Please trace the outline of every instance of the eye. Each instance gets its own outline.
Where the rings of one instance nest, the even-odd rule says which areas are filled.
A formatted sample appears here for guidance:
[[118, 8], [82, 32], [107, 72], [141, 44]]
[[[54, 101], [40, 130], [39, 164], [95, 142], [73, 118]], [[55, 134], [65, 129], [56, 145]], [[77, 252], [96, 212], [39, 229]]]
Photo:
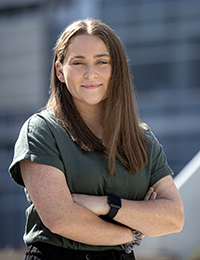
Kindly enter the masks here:
[[83, 65], [83, 62], [81, 61], [77, 61], [73, 62], [73, 65]]
[[108, 61], [105, 61], [101, 60], [97, 62], [97, 64], [104, 65], [104, 64], [108, 64]]

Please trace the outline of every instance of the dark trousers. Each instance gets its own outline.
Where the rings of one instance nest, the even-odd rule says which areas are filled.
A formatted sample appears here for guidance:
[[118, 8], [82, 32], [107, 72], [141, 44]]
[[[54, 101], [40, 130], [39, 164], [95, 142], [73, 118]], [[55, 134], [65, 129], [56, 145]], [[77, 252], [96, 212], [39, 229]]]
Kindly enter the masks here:
[[67, 249], [55, 246], [45, 243], [35, 243], [33, 244], [28, 246], [25, 252], [25, 254], [23, 260], [135, 260], [134, 253], [128, 254], [127, 254], [123, 251], [112, 250], [110, 251], [84, 251]]

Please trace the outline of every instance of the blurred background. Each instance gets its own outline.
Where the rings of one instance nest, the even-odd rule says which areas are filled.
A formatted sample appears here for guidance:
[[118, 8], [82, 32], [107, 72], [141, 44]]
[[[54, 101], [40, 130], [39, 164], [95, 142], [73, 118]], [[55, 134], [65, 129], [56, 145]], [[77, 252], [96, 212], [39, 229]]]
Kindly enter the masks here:
[[[100, 19], [111, 27], [121, 39], [126, 49], [134, 84], [137, 90], [137, 97], [141, 119], [148, 124], [164, 147], [170, 165], [174, 171], [176, 179], [178, 174], [193, 158], [200, 151], [200, 0], [195, 0], [0, 0], [0, 249], [7, 250], [23, 248], [23, 235], [25, 219], [25, 210], [27, 206], [23, 189], [12, 181], [8, 173], [8, 168], [13, 156], [13, 147], [21, 126], [26, 119], [46, 104], [48, 97], [50, 72], [52, 63], [52, 49], [58, 36], [66, 26], [74, 20], [90, 17]], [[177, 259], [184, 259], [195, 252], [200, 247], [200, 237], [194, 239], [192, 235], [189, 239], [192, 246], [183, 253], [184, 243], [181, 250], [172, 251], [168, 248], [169, 255], [176, 255]], [[187, 192], [194, 195], [188, 203], [200, 214], [199, 204], [191, 204], [191, 200], [200, 198], [199, 190], [192, 185]], [[170, 241], [181, 240], [181, 234], [173, 240], [170, 236]], [[196, 233], [200, 233], [200, 225], [195, 226]], [[161, 245], [160, 240], [156, 240], [154, 244]], [[186, 235], [183, 243], [189, 240]], [[157, 247], [154, 252], [161, 252]], [[193, 182], [197, 184], [197, 178]], [[200, 175], [199, 170], [196, 176]], [[184, 192], [183, 197], [188, 193]]]

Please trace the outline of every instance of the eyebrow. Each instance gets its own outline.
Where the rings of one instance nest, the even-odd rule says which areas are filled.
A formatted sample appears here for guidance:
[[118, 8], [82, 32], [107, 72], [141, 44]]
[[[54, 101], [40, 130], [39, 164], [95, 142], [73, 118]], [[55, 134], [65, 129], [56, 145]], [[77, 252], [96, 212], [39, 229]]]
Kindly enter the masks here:
[[[94, 56], [94, 58], [105, 57], [109, 57], [110, 59], [110, 55], [108, 54], [98, 54]], [[71, 59], [79, 58], [80, 59], [85, 59], [85, 57], [81, 55], [75, 55], [77, 56], [73, 56]]]
[[100, 54], [93, 56], [96, 58], [103, 57], [107, 56], [105, 57], [110, 57], [110, 55], [108, 54]]

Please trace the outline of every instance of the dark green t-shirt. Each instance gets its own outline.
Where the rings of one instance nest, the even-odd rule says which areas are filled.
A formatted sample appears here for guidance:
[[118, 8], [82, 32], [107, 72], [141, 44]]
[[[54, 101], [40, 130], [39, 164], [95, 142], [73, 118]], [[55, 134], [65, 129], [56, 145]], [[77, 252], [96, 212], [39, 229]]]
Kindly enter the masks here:
[[[24, 186], [20, 171], [19, 162], [24, 159], [25, 160], [54, 166], [62, 171], [66, 178], [67, 183], [71, 193], [81, 193], [91, 195], [99, 195], [97, 196], [112, 194], [120, 196], [122, 198], [132, 200], [143, 200], [144, 197], [149, 187], [154, 185], [159, 180], [164, 177], [173, 173], [168, 165], [164, 151], [158, 141], [153, 134], [147, 127], [142, 127], [148, 142], [148, 163], [139, 173], [129, 172], [123, 164], [117, 158], [115, 168], [115, 176], [109, 175], [107, 164], [107, 158], [105, 152], [97, 152], [91, 151], [87, 153], [83, 153], [73, 141], [70, 136], [57, 120], [46, 110], [32, 116], [26, 121], [21, 130], [17, 141], [15, 145], [14, 156], [13, 161], [9, 169], [12, 177], [18, 184]], [[117, 250], [121, 250], [120, 246], [109, 247], [103, 246], [96, 246], [88, 245], [76, 242], [55, 234], [45, 227], [41, 221], [39, 216], [25, 188], [26, 195], [30, 205], [26, 211], [27, 220], [24, 238], [25, 243], [28, 244], [39, 241], [50, 243], [59, 246], [79, 250], [108, 250], [112, 248]]]

